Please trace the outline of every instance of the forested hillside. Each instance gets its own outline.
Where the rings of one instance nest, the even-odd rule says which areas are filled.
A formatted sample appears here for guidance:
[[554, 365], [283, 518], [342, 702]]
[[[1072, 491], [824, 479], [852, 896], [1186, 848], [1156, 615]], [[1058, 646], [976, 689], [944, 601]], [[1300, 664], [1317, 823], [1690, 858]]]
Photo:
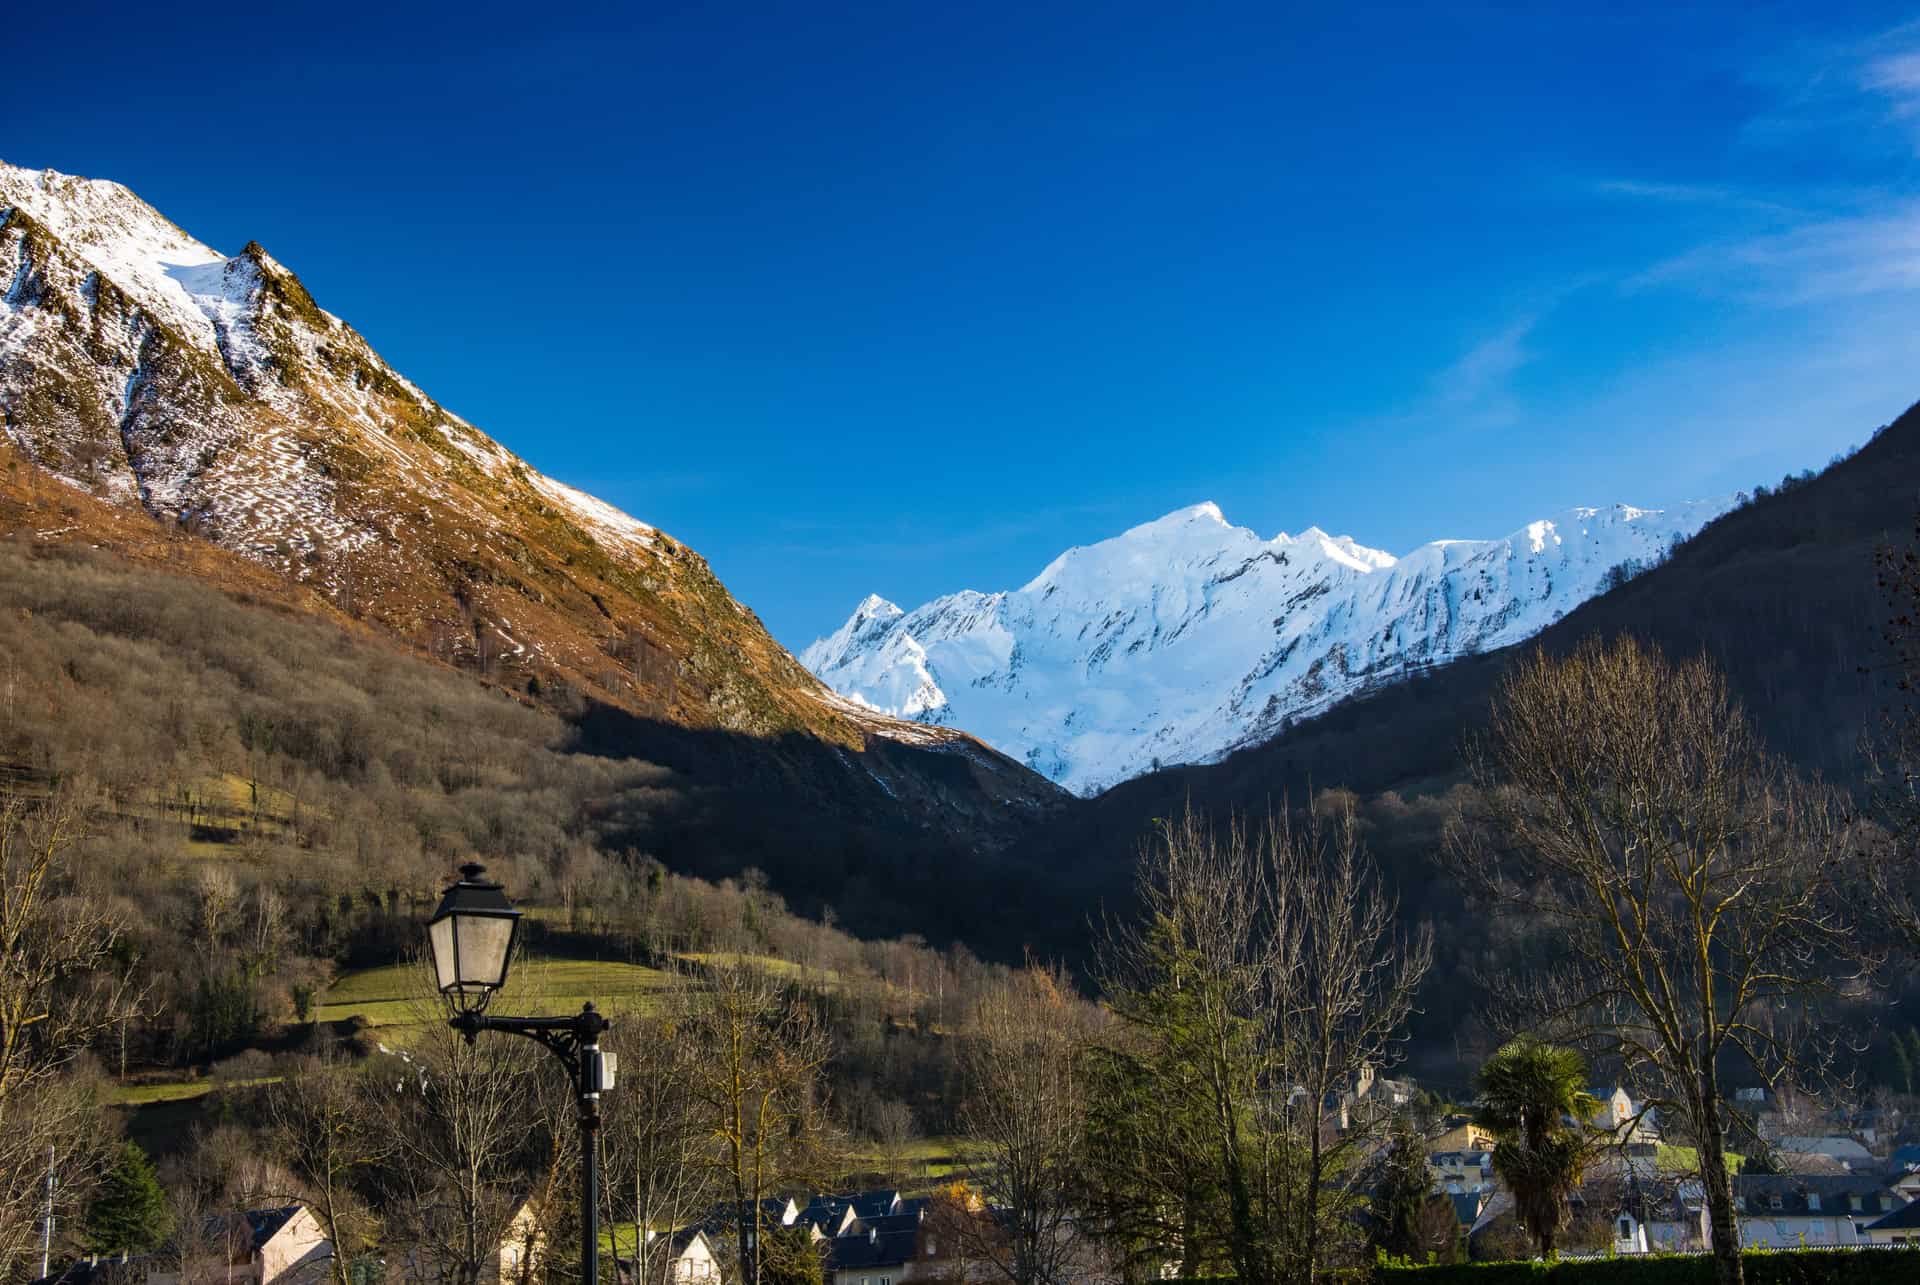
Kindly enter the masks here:
[[[0, 539], [0, 761], [11, 801], [55, 805], [78, 836], [73, 889], [123, 927], [113, 964], [140, 998], [95, 1048], [101, 1067], [123, 1083], [108, 1099], [164, 1107], [185, 1073], [236, 1083], [280, 1074], [280, 1054], [308, 1047], [316, 1029], [353, 1040], [361, 1018], [409, 1009], [403, 966], [453, 864], [477, 856], [536, 914], [529, 927], [531, 956], [606, 963], [573, 985], [613, 1009], [631, 1004], [627, 975], [655, 981], [723, 959], [763, 959], [811, 989], [836, 1047], [831, 1083], [856, 1148], [952, 1129], [952, 1053], [938, 1036], [996, 970], [965, 949], [854, 937], [816, 910], [803, 918], [715, 834], [700, 786], [658, 764], [583, 750], [580, 730], [554, 713], [402, 652], [373, 633], [284, 602], [270, 577], [224, 586], [161, 571], [152, 561], [51, 541]], [[839, 913], [936, 921], [942, 896], [956, 928], [977, 922], [965, 899], [991, 897], [987, 869], [932, 870], [939, 896], [888, 878], [940, 846], [873, 841], [872, 882], [817, 883], [814, 901]], [[711, 865], [744, 877], [707, 882], [667, 870], [655, 845], [697, 838]], [[171, 1109], [136, 1134], [162, 1153], [194, 1143]], [[780, 832], [778, 804], [734, 822]], [[755, 852], [783, 855], [765, 838]]]
[[[78, 494], [17, 457], [0, 451], [0, 601], [6, 638], [0, 759], [10, 773], [44, 781], [78, 774], [98, 783], [130, 826], [171, 825], [222, 854], [271, 842], [316, 872], [345, 867], [374, 895], [427, 896], [464, 851], [528, 866], [514, 875], [537, 887], [571, 852], [592, 863], [645, 855], [681, 873], [719, 879], [756, 869], [799, 909], [817, 917], [825, 907], [856, 931], [978, 941], [981, 949], [1018, 953], [1021, 934], [992, 908], [1010, 874], [984, 836], [1006, 835], [1037, 802], [997, 759], [963, 738], [920, 747], [874, 738], [859, 750], [800, 734], [770, 738], [678, 727], [553, 687], [530, 695], [414, 654], [310, 591], [180, 531]], [[237, 827], [228, 811], [238, 791], [250, 824]], [[284, 809], [254, 816], [258, 798], [281, 799]]]

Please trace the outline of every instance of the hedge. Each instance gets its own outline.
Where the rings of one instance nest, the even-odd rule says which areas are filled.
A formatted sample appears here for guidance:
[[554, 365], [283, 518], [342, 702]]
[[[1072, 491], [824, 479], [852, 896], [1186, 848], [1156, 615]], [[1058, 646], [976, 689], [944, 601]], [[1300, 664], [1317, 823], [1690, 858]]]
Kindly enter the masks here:
[[[1706, 1255], [1652, 1255], [1583, 1260], [1478, 1263], [1438, 1266], [1379, 1265], [1375, 1274], [1377, 1285], [1713, 1285], [1713, 1260]], [[1920, 1280], [1920, 1249], [1891, 1248], [1860, 1250], [1747, 1251], [1744, 1258], [1747, 1285], [1911, 1285]]]

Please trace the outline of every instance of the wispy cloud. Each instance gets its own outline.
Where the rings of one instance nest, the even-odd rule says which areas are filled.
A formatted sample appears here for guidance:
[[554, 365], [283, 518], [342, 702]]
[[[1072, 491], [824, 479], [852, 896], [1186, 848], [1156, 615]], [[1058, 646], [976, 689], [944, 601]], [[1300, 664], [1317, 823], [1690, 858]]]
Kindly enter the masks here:
[[1704, 244], [1656, 265], [1628, 280], [1630, 289], [1671, 284], [1698, 288], [1708, 293], [1773, 306], [1794, 306], [1869, 295], [1920, 289], [1920, 198], [1908, 197], [1873, 212], [1813, 218], [1774, 234], [1736, 237]]
[[[1553, 408], [1563, 422], [1668, 422], [1679, 428], [1741, 420], [1768, 461], [1791, 456], [1791, 443], [1835, 422], [1870, 424], [1874, 406], [1900, 404], [1920, 389], [1913, 377], [1920, 341], [1899, 318], [1910, 313], [1920, 285], [1920, 187], [1880, 161], [1920, 141], [1920, 22], [1860, 40], [1791, 50], [1752, 72], [1751, 82], [1771, 89], [1774, 100], [1735, 144], [1723, 172], [1752, 178], [1614, 175], [1580, 182], [1588, 197], [1646, 206], [1674, 251], [1640, 266], [1622, 264], [1568, 284], [1544, 304], [1502, 323], [1441, 371], [1398, 421], [1498, 429], [1527, 421], [1536, 411], [1522, 378], [1531, 363], [1555, 361], [1548, 318], [1581, 309], [1581, 297], [1594, 286], [1632, 307], [1631, 296], [1659, 290], [1736, 303], [1708, 343], [1685, 343], [1636, 359], [1580, 405]], [[1866, 168], [1885, 176], [1882, 187], [1864, 190], [1852, 178]], [[1750, 148], [1762, 135], [1769, 148], [1787, 148], [1790, 165]], [[1844, 164], [1814, 164], [1844, 154]], [[1808, 184], [1808, 172], [1828, 179]]]
[[[1847, 150], [1881, 153], [1920, 147], [1920, 21], [1905, 23], [1860, 39], [1805, 43], [1781, 50], [1748, 68], [1748, 81], [1775, 96], [1774, 105], [1750, 118], [1742, 132], [1743, 142], [1766, 147], [1798, 147], [1816, 140]], [[1888, 131], [1889, 122], [1900, 123], [1903, 128]]]
[[1904, 116], [1920, 109], [1920, 50], [1913, 50], [1872, 60], [1867, 65], [1863, 78], [1864, 87], [1883, 94], [1893, 99]]
[[1717, 208], [1787, 217], [1803, 215], [1804, 209], [1769, 196], [1746, 192], [1723, 185], [1629, 179], [1606, 179], [1592, 182], [1589, 189], [1600, 195], [1662, 204]]
[[1909, 25], [1895, 33], [1897, 40], [1908, 47], [1868, 58], [1859, 78], [1863, 88], [1885, 100], [1892, 118], [1905, 124], [1916, 149], [1920, 149], [1920, 27]]
[[[1885, 170], [1895, 185], [1877, 190], [1798, 186], [1786, 200], [1776, 192], [1730, 185], [1627, 178], [1595, 182], [1594, 191], [1623, 198], [1692, 205], [1725, 212], [1715, 234], [1624, 279], [1625, 289], [1680, 288], [1768, 307], [1790, 308], [1920, 289], [1920, 194]], [[1800, 46], [1756, 63], [1747, 78], [1774, 93], [1776, 102], [1750, 120], [1743, 141], [1827, 156], [1884, 157], [1888, 152], [1920, 147], [1920, 21], [1858, 39]]]
[[1433, 378], [1428, 412], [1443, 412], [1456, 419], [1466, 418], [1485, 427], [1497, 427], [1514, 422], [1520, 414], [1511, 381], [1532, 357], [1526, 343], [1538, 324], [1538, 315], [1525, 315], [1479, 342]]

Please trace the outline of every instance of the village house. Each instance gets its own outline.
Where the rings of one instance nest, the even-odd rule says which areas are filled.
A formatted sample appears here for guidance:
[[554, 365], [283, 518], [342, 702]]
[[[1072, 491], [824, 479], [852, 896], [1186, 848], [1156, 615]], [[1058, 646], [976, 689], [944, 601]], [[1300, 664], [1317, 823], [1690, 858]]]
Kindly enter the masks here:
[[1496, 1141], [1491, 1131], [1473, 1121], [1470, 1116], [1457, 1114], [1448, 1116], [1442, 1122], [1445, 1127], [1444, 1131], [1427, 1141], [1426, 1148], [1429, 1154], [1441, 1152], [1491, 1151]]
[[1835, 1157], [1823, 1154], [1776, 1151], [1772, 1157], [1779, 1172], [1809, 1176], [1821, 1175], [1832, 1176], [1845, 1176], [1852, 1172], [1848, 1165]]
[[925, 1264], [938, 1256], [938, 1247], [924, 1229], [929, 1205], [927, 1199], [903, 1199], [897, 1191], [881, 1190], [846, 1198], [851, 1219], [841, 1216], [833, 1221], [842, 1229], [828, 1242], [825, 1266], [826, 1285], [894, 1285], [927, 1274]]
[[720, 1285], [724, 1275], [719, 1254], [712, 1239], [701, 1228], [691, 1227], [666, 1235], [647, 1232], [644, 1270], [636, 1271], [636, 1259], [627, 1258], [616, 1259], [620, 1285]]
[[184, 1270], [159, 1270], [148, 1273], [145, 1285], [323, 1285], [330, 1273], [333, 1248], [311, 1211], [300, 1204], [214, 1216], [206, 1220], [199, 1243], [183, 1249]]
[[1647, 1252], [1691, 1252], [1703, 1249], [1710, 1243], [1710, 1224], [1702, 1185], [1697, 1179], [1645, 1175], [1634, 1169], [1632, 1179], [1621, 1196], [1612, 1202], [1613, 1246], [1616, 1253]]
[[853, 1207], [853, 1197], [815, 1196], [798, 1215], [798, 1222], [812, 1229], [818, 1238], [831, 1239], [847, 1233], [858, 1219]]
[[[711, 1208], [695, 1226], [706, 1234], [710, 1245], [724, 1253], [730, 1253], [731, 1249], [721, 1249], [730, 1244], [739, 1231], [741, 1207], [727, 1202]], [[771, 1197], [760, 1200], [760, 1225], [778, 1228], [789, 1228], [802, 1224], [802, 1208], [791, 1197]], [[677, 1236], [690, 1229], [681, 1229], [673, 1233]], [[748, 1231], [749, 1238], [755, 1233]]]
[[1884, 1171], [1892, 1189], [1908, 1201], [1920, 1200], [1920, 1144], [1910, 1144], [1895, 1150], [1889, 1157]]
[[1848, 1132], [1864, 1141], [1870, 1149], [1881, 1147], [1885, 1141], [1898, 1135], [1904, 1121], [1904, 1113], [1896, 1107], [1865, 1106], [1852, 1111], [1847, 1118]]
[[1907, 1204], [1879, 1178], [1866, 1175], [1825, 1176], [1740, 1174], [1733, 1178], [1736, 1208], [1743, 1245], [1752, 1248], [1790, 1248], [1805, 1245], [1852, 1245], [1867, 1243], [1866, 1226]]
[[1638, 1108], [1624, 1087], [1616, 1085], [1609, 1093], [1593, 1095], [1600, 1100], [1600, 1109], [1590, 1121], [1595, 1128], [1614, 1134], [1617, 1141], [1624, 1143], [1656, 1143], [1659, 1138], [1654, 1112], [1650, 1107]]
[[545, 1235], [538, 1204], [534, 1198], [528, 1198], [517, 1208], [504, 1234], [497, 1254], [489, 1265], [493, 1277], [502, 1285], [531, 1285], [538, 1277], [545, 1255]]
[[[939, 1246], [925, 1228], [928, 1200], [903, 1198], [897, 1190], [883, 1189], [850, 1195], [817, 1195], [803, 1206], [788, 1198], [763, 1202], [764, 1217], [771, 1225], [803, 1228], [822, 1256], [824, 1285], [896, 1285], [929, 1275], [928, 1264], [939, 1256]], [[650, 1261], [646, 1280], [626, 1285], [697, 1285], [722, 1278], [719, 1266], [736, 1231], [730, 1209], [722, 1205], [697, 1226], [674, 1233], [671, 1252], [657, 1269]]]
[[825, 1267], [827, 1285], [895, 1285], [913, 1278], [922, 1257], [920, 1239], [923, 1211], [860, 1220], [856, 1229], [831, 1240]]

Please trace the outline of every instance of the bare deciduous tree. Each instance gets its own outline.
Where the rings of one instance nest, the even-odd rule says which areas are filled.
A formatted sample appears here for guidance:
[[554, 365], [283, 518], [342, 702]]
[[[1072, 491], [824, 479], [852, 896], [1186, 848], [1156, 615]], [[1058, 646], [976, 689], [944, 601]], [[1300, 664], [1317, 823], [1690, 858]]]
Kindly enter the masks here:
[[1698, 1144], [1719, 1281], [1737, 1285], [1743, 1272], [1725, 1143], [1729, 1117], [1719, 1078], [1724, 1058], [1740, 1054], [1769, 1078], [1786, 1076], [1806, 1047], [1784, 1021], [1842, 978], [1854, 953], [1836, 877], [1850, 844], [1843, 816], [1825, 792], [1801, 783], [1765, 753], [1718, 671], [1703, 658], [1676, 665], [1629, 639], [1606, 645], [1592, 640], [1562, 660], [1538, 652], [1515, 665], [1501, 685], [1490, 735], [1471, 760], [1480, 792], [1449, 835], [1454, 864], [1476, 890], [1542, 933], [1559, 962], [1508, 984], [1506, 998], [1550, 1037], [1579, 1041], [1654, 1087], [1654, 1105], [1676, 1115]]
[[[1143, 857], [1139, 885], [1145, 923], [1113, 933], [1105, 958], [1107, 988], [1119, 1016], [1151, 1044], [1149, 1093], [1173, 1100], [1224, 1207], [1209, 1218], [1183, 1211], [1180, 1225], [1194, 1234], [1219, 1226], [1224, 1257], [1244, 1282], [1314, 1282], [1345, 1250], [1365, 1154], [1389, 1121], [1358, 1088], [1392, 1060], [1417, 989], [1431, 962], [1430, 934], [1424, 929], [1404, 939], [1395, 928], [1396, 903], [1384, 893], [1360, 842], [1351, 808], [1336, 800], [1298, 821], [1285, 812], [1252, 828], [1235, 819], [1221, 832], [1193, 810], [1163, 828]], [[1182, 1244], [1183, 1259], [1208, 1258]]]
[[764, 1250], [773, 1250], [776, 1225], [764, 1208], [766, 1200], [784, 1187], [819, 1184], [829, 1173], [836, 1136], [829, 1117], [824, 1073], [831, 1051], [830, 1038], [810, 1008], [771, 972], [742, 959], [710, 967], [694, 993], [688, 1031], [698, 1057], [692, 1092], [701, 1104], [717, 1153], [718, 1183], [730, 1201], [740, 1285], [761, 1285]]
[[51, 1155], [59, 1190], [81, 1191], [96, 1158], [98, 1109], [87, 1084], [70, 1073], [77, 1057], [137, 1006], [138, 995], [111, 967], [113, 953], [126, 928], [118, 916], [76, 891], [72, 858], [87, 824], [85, 787], [70, 783], [43, 800], [0, 796], [0, 1279], [14, 1274], [31, 1251], [45, 1195]]
[[1094, 1011], [1080, 999], [1060, 972], [1030, 965], [989, 990], [976, 1004], [963, 1034], [960, 1061], [967, 1088], [960, 1121], [971, 1144], [964, 1162], [970, 1186], [1001, 1212], [1002, 1218], [956, 1221], [962, 1249], [993, 1268], [1012, 1285], [1050, 1285], [1087, 1276], [1091, 1249], [1078, 1219], [1078, 1193], [1085, 1146], [1086, 1105], [1079, 1063], [1097, 1028]]
[[688, 1034], [691, 1015], [684, 992], [663, 996], [659, 1013], [629, 1013], [619, 1017], [607, 1041], [621, 1058], [620, 1091], [608, 1097], [604, 1139], [609, 1188], [630, 1190], [635, 1238], [635, 1281], [651, 1280], [649, 1234], [669, 1232], [686, 1224], [709, 1206], [718, 1190], [713, 1133], [695, 1085], [700, 1074], [699, 1052]]
[[[401, 1056], [368, 1073], [382, 1077], [371, 1087], [393, 1150], [386, 1170], [395, 1188], [389, 1195], [389, 1238], [403, 1260], [388, 1265], [400, 1278], [477, 1285], [498, 1270], [498, 1254], [517, 1210], [520, 1183], [542, 1124], [538, 1084], [548, 1054], [531, 1041], [499, 1037], [468, 1041], [448, 1027], [425, 964], [415, 968], [414, 991], [419, 997], [420, 1035]], [[509, 1004], [515, 1000], [512, 983], [502, 997]]]
[[300, 1200], [313, 1212], [333, 1250], [328, 1268], [336, 1285], [350, 1285], [349, 1267], [355, 1255], [374, 1244], [379, 1228], [376, 1216], [359, 1194], [358, 1184], [386, 1160], [396, 1146], [392, 1137], [381, 1126], [357, 1071], [318, 1057], [306, 1061], [269, 1090], [267, 1097], [268, 1130], [277, 1156], [293, 1180], [293, 1188], [279, 1198]]

